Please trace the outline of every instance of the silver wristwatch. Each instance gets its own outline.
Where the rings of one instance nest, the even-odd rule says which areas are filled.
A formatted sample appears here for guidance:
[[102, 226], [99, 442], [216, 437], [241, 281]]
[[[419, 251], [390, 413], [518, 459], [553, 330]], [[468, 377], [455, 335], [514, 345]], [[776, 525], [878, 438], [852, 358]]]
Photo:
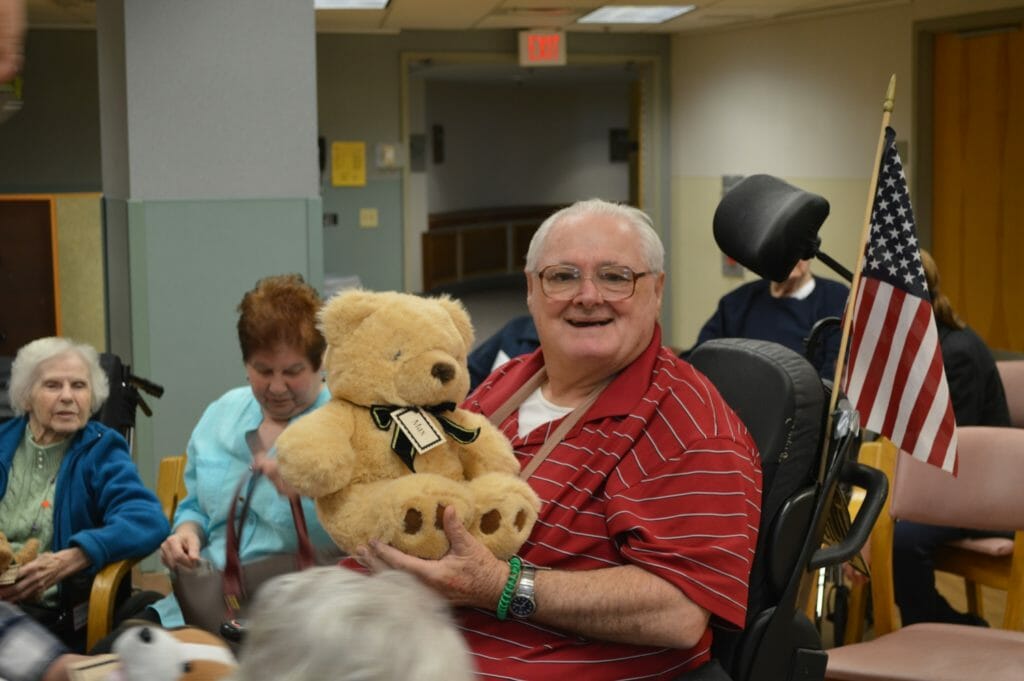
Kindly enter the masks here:
[[536, 609], [535, 590], [536, 567], [523, 564], [514, 593], [509, 605], [508, 612], [517, 619], [527, 619], [534, 614]]

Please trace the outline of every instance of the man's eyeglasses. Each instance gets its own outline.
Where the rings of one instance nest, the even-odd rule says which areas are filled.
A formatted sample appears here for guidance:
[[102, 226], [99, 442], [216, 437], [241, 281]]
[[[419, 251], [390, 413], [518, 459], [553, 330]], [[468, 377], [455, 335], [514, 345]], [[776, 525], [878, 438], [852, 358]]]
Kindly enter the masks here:
[[590, 279], [600, 293], [604, 300], [614, 302], [628, 299], [634, 294], [637, 280], [651, 272], [635, 272], [627, 266], [605, 265], [598, 267], [592, 276], [584, 277], [580, 269], [571, 265], [551, 265], [537, 272], [543, 293], [552, 300], [565, 301], [573, 299], [581, 291], [584, 279]]

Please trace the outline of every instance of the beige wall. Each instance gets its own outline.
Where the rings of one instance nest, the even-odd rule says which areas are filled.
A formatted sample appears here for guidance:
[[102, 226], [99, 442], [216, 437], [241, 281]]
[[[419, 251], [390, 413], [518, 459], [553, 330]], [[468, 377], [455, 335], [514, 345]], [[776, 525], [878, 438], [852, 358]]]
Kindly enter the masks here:
[[[821, 232], [823, 250], [852, 270], [855, 264], [882, 115], [881, 107], [890, 75], [896, 75], [896, 102], [891, 122], [899, 140], [908, 142], [911, 152], [904, 154], [913, 199], [914, 100], [914, 21], [1021, 6], [1020, 0], [920, 0], [802, 20], [783, 21], [759, 27], [673, 37], [671, 63], [671, 174], [671, 284], [675, 293], [673, 323], [667, 339], [681, 348], [690, 346], [721, 295], [754, 276], [748, 272], [742, 280], [721, 275], [721, 256], [711, 234], [712, 218], [721, 193], [721, 175], [767, 173], [824, 196], [831, 203], [831, 213]], [[826, 266], [815, 264], [816, 273], [837, 278]]]
[[[678, 346], [689, 347], [722, 294], [756, 276], [748, 273], [741, 279], [722, 276], [720, 254], [712, 235], [712, 218], [721, 194], [721, 175], [767, 173], [824, 196], [831, 203], [831, 213], [822, 230], [822, 250], [852, 269], [867, 198], [867, 184], [878, 139], [885, 92], [891, 73], [897, 76], [897, 103], [892, 122], [901, 140], [911, 136], [911, 17], [908, 5], [880, 10], [776, 24], [758, 28], [674, 38], [672, 58], [672, 271], [676, 305], [672, 338]], [[826, 266], [815, 263], [814, 272], [837, 279]]]

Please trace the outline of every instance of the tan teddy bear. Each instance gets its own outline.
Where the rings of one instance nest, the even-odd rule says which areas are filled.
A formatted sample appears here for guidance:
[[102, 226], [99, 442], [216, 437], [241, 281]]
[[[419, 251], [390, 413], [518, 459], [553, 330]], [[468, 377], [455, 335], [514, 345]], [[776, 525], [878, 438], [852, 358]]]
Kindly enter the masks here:
[[288, 426], [275, 443], [282, 476], [301, 493], [314, 498], [321, 523], [341, 548], [350, 553], [370, 539], [379, 539], [415, 556], [436, 559], [446, 554], [449, 545], [440, 521], [444, 507], [454, 506], [465, 526], [502, 560], [515, 554], [531, 530], [541, 504], [532, 489], [518, 477], [519, 465], [506, 438], [481, 415], [455, 408], [468, 392], [467, 353], [474, 339], [470, 318], [461, 303], [446, 296], [428, 299], [404, 293], [351, 290], [333, 297], [320, 312], [320, 325], [328, 344], [324, 364], [332, 400]]
[[15, 552], [4, 533], [0, 531], [0, 584], [13, 584], [17, 577], [18, 567], [35, 559], [39, 553], [40, 543], [35, 537], [27, 540], [19, 551]]

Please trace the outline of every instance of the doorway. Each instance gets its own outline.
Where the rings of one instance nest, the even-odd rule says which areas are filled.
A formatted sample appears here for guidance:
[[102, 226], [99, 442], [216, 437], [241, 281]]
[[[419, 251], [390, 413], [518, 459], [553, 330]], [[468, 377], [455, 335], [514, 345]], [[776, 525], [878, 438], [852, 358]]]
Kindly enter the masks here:
[[[633, 203], [650, 213], [658, 226], [663, 224], [658, 183], [664, 161], [657, 139], [662, 120], [657, 101], [658, 58], [650, 56], [594, 56], [575, 60], [570, 66], [545, 69], [520, 67], [512, 54], [403, 53], [402, 60], [402, 138], [411, 156], [403, 171], [404, 277], [406, 290], [418, 290], [424, 280], [422, 234], [427, 231], [429, 215], [441, 211], [498, 206], [555, 206], [594, 196]], [[460, 121], [475, 116], [474, 125], [460, 127]], [[474, 140], [458, 134], [471, 130]], [[537, 154], [528, 157], [525, 148]], [[610, 114], [617, 107], [621, 115]]]
[[1019, 304], [1016, 293], [1024, 288], [1024, 271], [1016, 261], [1024, 248], [1024, 202], [1020, 201], [1024, 179], [1024, 12], [979, 15], [962, 20], [961, 26], [937, 25], [924, 35], [919, 47], [925, 67], [920, 75], [923, 91], [919, 109], [928, 116], [918, 131], [927, 155], [921, 166], [931, 200], [926, 210], [931, 224], [931, 247], [942, 276], [942, 287], [961, 316], [994, 350], [1024, 354], [1024, 311]]

